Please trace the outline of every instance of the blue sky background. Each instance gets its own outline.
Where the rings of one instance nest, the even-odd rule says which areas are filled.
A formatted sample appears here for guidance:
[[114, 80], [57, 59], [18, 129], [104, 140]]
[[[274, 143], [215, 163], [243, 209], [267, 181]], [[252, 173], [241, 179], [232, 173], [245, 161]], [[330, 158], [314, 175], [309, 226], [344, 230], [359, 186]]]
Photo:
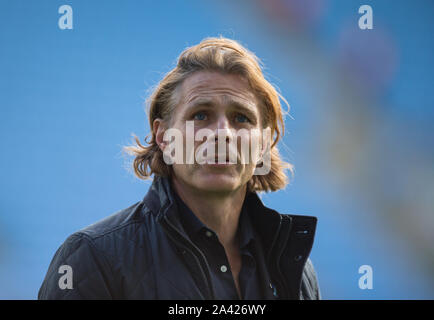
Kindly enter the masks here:
[[[149, 131], [143, 103], [153, 86], [175, 65], [177, 57], [185, 47], [196, 44], [206, 37], [222, 35], [239, 41], [263, 59], [267, 77], [290, 102], [292, 118], [285, 118], [286, 134], [279, 147], [283, 156], [296, 166], [295, 178], [285, 190], [261, 196], [265, 204], [283, 213], [305, 214], [318, 216], [317, 234], [311, 257], [317, 271], [324, 299], [434, 299], [434, 214], [433, 207], [434, 181], [433, 122], [434, 118], [433, 5], [432, 1], [322, 1], [318, 0], [228, 1], [1, 1], [0, 5], [0, 177], [0, 299], [35, 299], [54, 252], [70, 234], [142, 199], [150, 184], [134, 177], [129, 168], [130, 159], [121, 152], [122, 146], [130, 144], [132, 132], [143, 139]], [[358, 7], [370, 3], [374, 12], [374, 30], [358, 30]], [[362, 291], [358, 286], [358, 267], [371, 264], [374, 274], [374, 289]], [[73, 7], [73, 30], [60, 30], [58, 9], [63, 3]]]

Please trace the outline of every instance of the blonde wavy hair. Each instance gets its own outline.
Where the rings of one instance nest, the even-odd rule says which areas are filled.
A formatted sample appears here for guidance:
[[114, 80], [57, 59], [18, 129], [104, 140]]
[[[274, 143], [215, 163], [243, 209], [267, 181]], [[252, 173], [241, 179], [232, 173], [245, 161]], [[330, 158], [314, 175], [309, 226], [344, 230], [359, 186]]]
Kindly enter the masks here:
[[271, 169], [267, 175], [255, 175], [248, 181], [247, 188], [249, 192], [260, 191], [270, 192], [285, 188], [289, 181], [285, 171], [289, 170], [293, 176], [293, 165], [284, 161], [280, 157], [277, 145], [278, 140], [284, 133], [283, 113], [279, 98], [290, 108], [288, 103], [282, 95], [265, 79], [261, 67], [262, 63], [255, 54], [245, 48], [237, 41], [219, 36], [206, 38], [196, 45], [185, 49], [178, 58], [176, 67], [166, 74], [146, 101], [148, 108], [148, 115], [151, 132], [144, 140], [147, 145], [142, 145], [139, 139], [134, 134], [135, 145], [123, 147], [125, 152], [136, 157], [133, 162], [134, 173], [137, 177], [144, 180], [149, 179], [152, 174], [162, 176], [171, 177], [173, 168], [164, 162], [163, 154], [156, 142], [156, 136], [152, 129], [154, 120], [160, 117], [165, 123], [170, 123], [171, 117], [177, 105], [176, 90], [185, 79], [197, 71], [214, 71], [241, 76], [248, 80], [250, 86], [260, 102], [260, 107], [263, 120], [263, 128], [270, 127], [273, 141], [271, 148]]

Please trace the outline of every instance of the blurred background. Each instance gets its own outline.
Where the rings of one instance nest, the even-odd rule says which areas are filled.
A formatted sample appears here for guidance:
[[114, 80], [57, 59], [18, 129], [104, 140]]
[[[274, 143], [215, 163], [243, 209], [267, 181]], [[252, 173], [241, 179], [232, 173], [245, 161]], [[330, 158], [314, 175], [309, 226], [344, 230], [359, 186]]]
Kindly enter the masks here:
[[[206, 37], [222, 35], [237, 40], [263, 60], [266, 78], [276, 86], [291, 105], [290, 116], [285, 118], [286, 131], [279, 147], [284, 158], [295, 165], [295, 176], [286, 190], [261, 196], [265, 204], [283, 213], [304, 214], [318, 217], [316, 238], [311, 254], [324, 299], [434, 299], [434, 60], [434, 3], [429, 0], [409, 1], [325, 0], [185, 1], [10, 1], [0, 0], [0, 255], [0, 299], [35, 299], [50, 262], [56, 250], [71, 233], [141, 200], [151, 184], [134, 178], [130, 165], [132, 159], [122, 152], [122, 147], [131, 144], [133, 133], [143, 139], [149, 132], [144, 103], [152, 88], [174, 66], [181, 51]], [[58, 8], [65, 3], [73, 8], [73, 30], [60, 30]], [[373, 30], [359, 29], [359, 6], [369, 4], [373, 10]], [[360, 290], [358, 269], [363, 265], [371, 265], [373, 272], [373, 289]]]

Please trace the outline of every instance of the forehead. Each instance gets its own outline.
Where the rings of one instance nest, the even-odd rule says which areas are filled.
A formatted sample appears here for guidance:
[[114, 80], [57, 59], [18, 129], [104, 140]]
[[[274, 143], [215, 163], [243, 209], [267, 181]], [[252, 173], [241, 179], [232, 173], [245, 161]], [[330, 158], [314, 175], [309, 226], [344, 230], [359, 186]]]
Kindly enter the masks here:
[[188, 104], [196, 99], [205, 97], [210, 98], [225, 98], [229, 97], [233, 100], [239, 100], [251, 105], [256, 105], [257, 101], [255, 95], [251, 89], [247, 80], [239, 75], [229, 74], [224, 74], [216, 72], [206, 71], [201, 71], [193, 74], [184, 80], [179, 89], [181, 104]]

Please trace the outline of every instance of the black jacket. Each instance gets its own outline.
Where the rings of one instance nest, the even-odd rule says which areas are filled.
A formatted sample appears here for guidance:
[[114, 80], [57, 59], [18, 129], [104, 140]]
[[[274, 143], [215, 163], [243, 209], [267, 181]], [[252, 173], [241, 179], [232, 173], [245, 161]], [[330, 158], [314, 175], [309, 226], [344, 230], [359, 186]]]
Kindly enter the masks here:
[[[55, 253], [38, 294], [38, 299], [215, 299], [210, 279], [208, 262], [203, 254], [188, 238], [179, 220], [170, 183], [167, 178], [155, 177], [151, 187], [143, 200], [69, 236]], [[270, 284], [276, 289], [278, 297], [282, 299], [320, 299], [319, 287], [313, 266], [308, 256], [312, 248], [317, 218], [308, 216], [280, 214], [273, 210], [265, 207], [256, 193], [248, 193], [246, 200], [252, 223], [259, 236], [265, 263], [261, 267], [268, 299], [275, 299]], [[71, 266], [72, 273], [72, 288], [61, 289], [59, 283], [64, 280], [63, 271], [58, 269], [63, 265]]]

